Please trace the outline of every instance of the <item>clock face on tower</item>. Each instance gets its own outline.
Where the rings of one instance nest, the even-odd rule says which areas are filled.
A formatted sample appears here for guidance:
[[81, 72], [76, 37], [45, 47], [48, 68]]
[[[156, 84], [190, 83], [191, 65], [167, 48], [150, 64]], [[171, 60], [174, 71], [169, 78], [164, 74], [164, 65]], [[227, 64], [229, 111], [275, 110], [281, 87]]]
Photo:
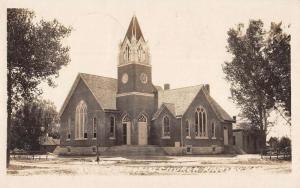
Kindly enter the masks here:
[[123, 84], [127, 83], [128, 81], [128, 75], [129, 74], [125, 73], [122, 75], [122, 79], [121, 79]]
[[148, 79], [146, 74], [145, 73], [141, 73], [140, 78], [141, 82], [145, 84], [147, 83]]

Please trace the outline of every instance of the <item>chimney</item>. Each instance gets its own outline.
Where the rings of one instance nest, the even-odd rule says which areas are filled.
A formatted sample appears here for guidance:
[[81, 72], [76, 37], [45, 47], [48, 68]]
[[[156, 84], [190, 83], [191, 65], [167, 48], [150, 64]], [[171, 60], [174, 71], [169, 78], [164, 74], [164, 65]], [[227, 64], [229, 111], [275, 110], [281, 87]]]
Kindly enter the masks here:
[[205, 84], [204, 86], [208, 94], [210, 95], [210, 88], [209, 84]]
[[164, 84], [164, 90], [169, 90], [170, 88], [170, 84]]
[[233, 116], [233, 119], [236, 123], [236, 116]]

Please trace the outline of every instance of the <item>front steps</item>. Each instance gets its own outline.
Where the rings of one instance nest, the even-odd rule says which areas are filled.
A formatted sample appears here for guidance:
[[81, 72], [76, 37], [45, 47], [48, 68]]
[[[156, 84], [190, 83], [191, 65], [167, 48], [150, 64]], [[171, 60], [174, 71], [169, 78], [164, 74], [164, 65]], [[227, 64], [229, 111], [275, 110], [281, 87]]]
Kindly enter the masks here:
[[137, 145], [124, 145], [120, 146], [115, 146], [107, 148], [106, 150], [100, 153], [100, 155], [105, 156], [162, 156], [167, 155], [165, 151], [161, 147], [152, 145], [139, 146]]
[[236, 146], [230, 145], [226, 145], [228, 146], [224, 146], [224, 152], [227, 154], [246, 154], [246, 152], [242, 149]]

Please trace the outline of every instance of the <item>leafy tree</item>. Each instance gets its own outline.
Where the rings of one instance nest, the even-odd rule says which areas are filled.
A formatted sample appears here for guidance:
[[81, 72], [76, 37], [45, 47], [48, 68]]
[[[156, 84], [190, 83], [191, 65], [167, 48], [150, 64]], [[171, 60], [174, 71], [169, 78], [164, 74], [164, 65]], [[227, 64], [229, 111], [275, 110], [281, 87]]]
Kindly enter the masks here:
[[[40, 83], [47, 81], [49, 86], [55, 87], [54, 79], [59, 76], [59, 71], [62, 67], [67, 65], [70, 60], [68, 53], [69, 51], [69, 47], [63, 45], [63, 39], [69, 35], [71, 31], [71, 27], [65, 27], [56, 20], [51, 21], [39, 20], [41, 21], [36, 20], [34, 12], [26, 9], [17, 9], [7, 9], [7, 93], [8, 97], [7, 104], [7, 111], [8, 115], [7, 120], [7, 134], [8, 142], [7, 146], [10, 146], [10, 134], [11, 118], [13, 111], [16, 111], [18, 107], [24, 103], [32, 101], [36, 96], [42, 93], [42, 90], [38, 87]], [[9, 147], [7, 147], [7, 167], [9, 164]]]
[[279, 142], [279, 147], [280, 149], [284, 149], [288, 147], [291, 147], [291, 140], [287, 137], [284, 136], [283, 138], [282, 136]]
[[14, 137], [12, 137], [11, 146], [11, 150], [15, 147], [21, 149], [34, 150], [38, 150], [40, 145], [39, 144], [39, 137], [44, 135], [47, 133], [53, 134], [52, 126], [58, 123], [58, 113], [54, 104], [50, 101], [44, 100], [39, 100], [37, 99], [33, 101], [26, 103], [19, 108], [14, 115], [12, 121], [13, 128], [12, 130]]
[[268, 74], [269, 72], [269, 78], [268, 82], [270, 89], [268, 94], [273, 96], [277, 103], [276, 110], [278, 107], [283, 108], [285, 116], [290, 117], [291, 115], [291, 65], [290, 46], [290, 42], [291, 36], [283, 32], [281, 27], [282, 23], [277, 24], [275, 23], [271, 23], [271, 28], [268, 34], [266, 41], [266, 47], [264, 50], [266, 57], [268, 60], [269, 69]]
[[[241, 116], [250, 120], [252, 126], [259, 128], [261, 136], [263, 137], [264, 142], [260, 144], [264, 147], [267, 129], [270, 124], [268, 120], [270, 112], [275, 109], [277, 105], [288, 106], [284, 98], [290, 98], [290, 96], [279, 98], [283, 93], [280, 88], [288, 88], [288, 86], [282, 86], [288, 83], [290, 84], [290, 78], [285, 79], [286, 82], [279, 82], [275, 79], [281, 79], [281, 77], [288, 77], [290, 70], [286, 64], [290, 64], [288, 57], [290, 53], [287, 46], [285, 50], [281, 50], [283, 45], [277, 44], [283, 41], [279, 40], [274, 40], [278, 35], [285, 36], [285, 45], [289, 45], [289, 39], [288, 35], [282, 33], [278, 28], [280, 28], [280, 24], [273, 24], [269, 32], [266, 32], [263, 27], [263, 22], [260, 20], [251, 20], [247, 29], [244, 31], [244, 25], [240, 24], [235, 28], [231, 28], [228, 32], [228, 42], [227, 51], [233, 55], [231, 61], [224, 64], [223, 71], [226, 75], [225, 79], [231, 83], [231, 92], [233, 101], [241, 108]], [[278, 75], [275, 71], [284, 69], [285, 71]], [[275, 55], [278, 51], [282, 51], [281, 55]], [[289, 95], [290, 91], [285, 94]], [[286, 60], [283, 63], [282, 59]]]

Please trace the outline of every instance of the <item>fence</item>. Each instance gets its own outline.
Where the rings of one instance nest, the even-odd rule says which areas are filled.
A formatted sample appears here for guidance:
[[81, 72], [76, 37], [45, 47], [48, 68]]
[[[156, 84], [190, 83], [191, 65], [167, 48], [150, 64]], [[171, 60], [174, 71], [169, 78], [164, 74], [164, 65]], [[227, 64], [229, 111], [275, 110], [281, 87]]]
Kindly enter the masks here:
[[22, 151], [14, 152], [14, 151], [10, 153], [10, 158], [13, 159], [19, 159], [36, 160], [41, 160], [43, 159], [48, 160], [48, 157], [49, 153], [41, 151]]
[[277, 159], [290, 160], [291, 160], [292, 156], [291, 155], [291, 147], [287, 147], [283, 148], [275, 148], [277, 149], [270, 148], [266, 148], [263, 150], [262, 150], [261, 154], [261, 158], [264, 158], [269, 157], [267, 158], [272, 159], [272, 157]]

